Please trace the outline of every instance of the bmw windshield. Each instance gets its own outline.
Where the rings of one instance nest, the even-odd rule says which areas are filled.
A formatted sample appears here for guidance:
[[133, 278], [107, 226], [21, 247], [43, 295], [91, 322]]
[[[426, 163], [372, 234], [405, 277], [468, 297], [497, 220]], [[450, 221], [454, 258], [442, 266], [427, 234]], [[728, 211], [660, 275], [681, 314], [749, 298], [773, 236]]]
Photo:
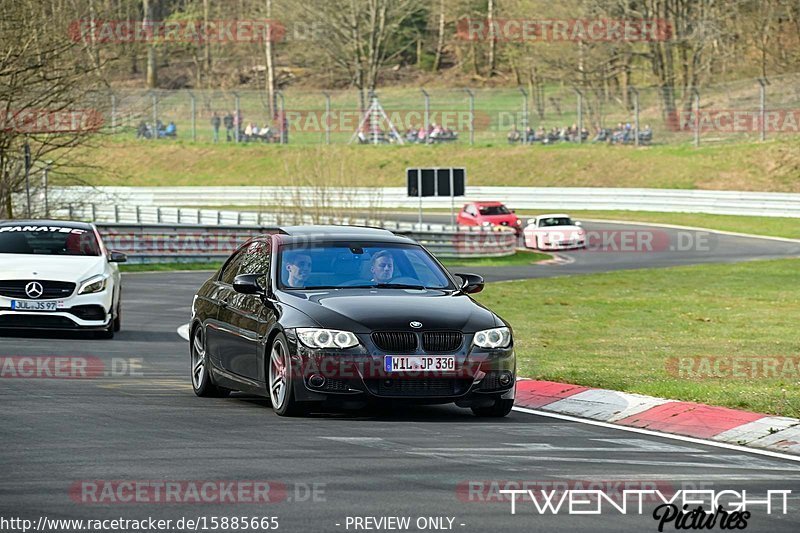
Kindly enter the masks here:
[[333, 242], [304, 246], [285, 246], [281, 248], [279, 260], [279, 286], [284, 289], [381, 288], [455, 290], [450, 279], [440, 266], [422, 247], [412, 244], [369, 242], [358, 243], [350, 242]]

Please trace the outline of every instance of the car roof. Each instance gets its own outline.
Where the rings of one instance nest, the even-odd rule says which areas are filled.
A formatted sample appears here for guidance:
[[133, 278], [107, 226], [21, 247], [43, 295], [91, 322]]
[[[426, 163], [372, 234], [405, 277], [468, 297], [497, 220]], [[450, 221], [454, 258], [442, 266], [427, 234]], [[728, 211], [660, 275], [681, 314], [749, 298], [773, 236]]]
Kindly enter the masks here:
[[541, 214], [536, 216], [537, 219], [544, 218], [571, 218], [570, 215], [561, 213], [562, 214]]
[[84, 222], [60, 220], [44, 219], [20, 219], [14, 220], [0, 221], [0, 227], [15, 226], [58, 226], [76, 229], [93, 230], [93, 225], [89, 223]]
[[307, 241], [312, 238], [322, 240], [354, 240], [407, 243], [414, 242], [407, 237], [396, 234], [388, 230], [381, 228], [361, 226], [326, 225], [306, 225], [304, 226], [291, 226], [279, 228], [285, 236], [281, 236], [282, 242], [298, 242]]

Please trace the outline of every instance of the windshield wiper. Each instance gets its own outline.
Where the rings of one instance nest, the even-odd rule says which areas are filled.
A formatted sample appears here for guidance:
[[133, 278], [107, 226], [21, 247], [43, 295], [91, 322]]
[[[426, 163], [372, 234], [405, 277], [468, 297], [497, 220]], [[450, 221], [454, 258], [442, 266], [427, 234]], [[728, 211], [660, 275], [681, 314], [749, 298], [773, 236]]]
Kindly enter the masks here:
[[423, 290], [427, 288], [422, 285], [409, 284], [393, 283], [378, 283], [373, 286], [379, 288], [391, 288], [408, 289], [412, 289]]

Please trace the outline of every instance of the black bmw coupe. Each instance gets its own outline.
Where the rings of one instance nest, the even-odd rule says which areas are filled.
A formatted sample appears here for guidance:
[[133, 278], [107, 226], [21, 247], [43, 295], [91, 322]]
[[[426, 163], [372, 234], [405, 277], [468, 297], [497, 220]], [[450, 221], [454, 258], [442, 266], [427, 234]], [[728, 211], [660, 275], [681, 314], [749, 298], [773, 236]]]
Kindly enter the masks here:
[[511, 326], [469, 296], [484, 289], [481, 276], [457, 273], [455, 278], [423, 247], [411, 239], [380, 229], [339, 226], [286, 227], [254, 238], [241, 246], [199, 290], [193, 301], [190, 327], [191, 381], [197, 396], [223, 396], [234, 390], [269, 397], [276, 413], [283, 416], [304, 414], [322, 402], [360, 405], [375, 402], [451, 403], [470, 408], [477, 416], [502, 417], [509, 413], [514, 403], [516, 366]]

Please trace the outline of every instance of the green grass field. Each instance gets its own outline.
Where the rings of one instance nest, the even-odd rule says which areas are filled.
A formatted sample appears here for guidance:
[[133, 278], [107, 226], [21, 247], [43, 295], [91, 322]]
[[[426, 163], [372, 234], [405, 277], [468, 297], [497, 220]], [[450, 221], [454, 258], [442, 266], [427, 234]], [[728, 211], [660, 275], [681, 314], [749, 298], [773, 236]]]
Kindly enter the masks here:
[[[782, 260], [728, 265], [692, 266], [488, 284], [477, 299], [503, 316], [514, 327], [520, 376], [558, 381], [796, 417], [800, 415], [800, 332], [796, 318], [800, 312], [800, 285], [796, 284], [800, 260]], [[683, 376], [675, 372], [676, 358], [744, 358], [763, 362], [778, 361], [779, 375], [732, 377]], [[694, 369], [702, 368], [702, 361]]]
[[800, 192], [800, 147], [793, 141], [729, 144], [696, 148], [686, 144], [640, 148], [598, 145], [510, 146], [506, 144], [475, 146], [460, 143], [440, 146], [355, 146], [341, 145], [321, 146], [193, 143], [181, 140], [160, 142], [125, 140], [109, 137], [100, 148], [86, 148], [80, 155], [91, 167], [86, 169], [82, 178], [95, 185], [140, 186], [222, 185], [405, 186], [405, 169], [410, 166], [466, 166], [468, 185], [583, 187], [641, 187], [691, 189], [713, 189]]

